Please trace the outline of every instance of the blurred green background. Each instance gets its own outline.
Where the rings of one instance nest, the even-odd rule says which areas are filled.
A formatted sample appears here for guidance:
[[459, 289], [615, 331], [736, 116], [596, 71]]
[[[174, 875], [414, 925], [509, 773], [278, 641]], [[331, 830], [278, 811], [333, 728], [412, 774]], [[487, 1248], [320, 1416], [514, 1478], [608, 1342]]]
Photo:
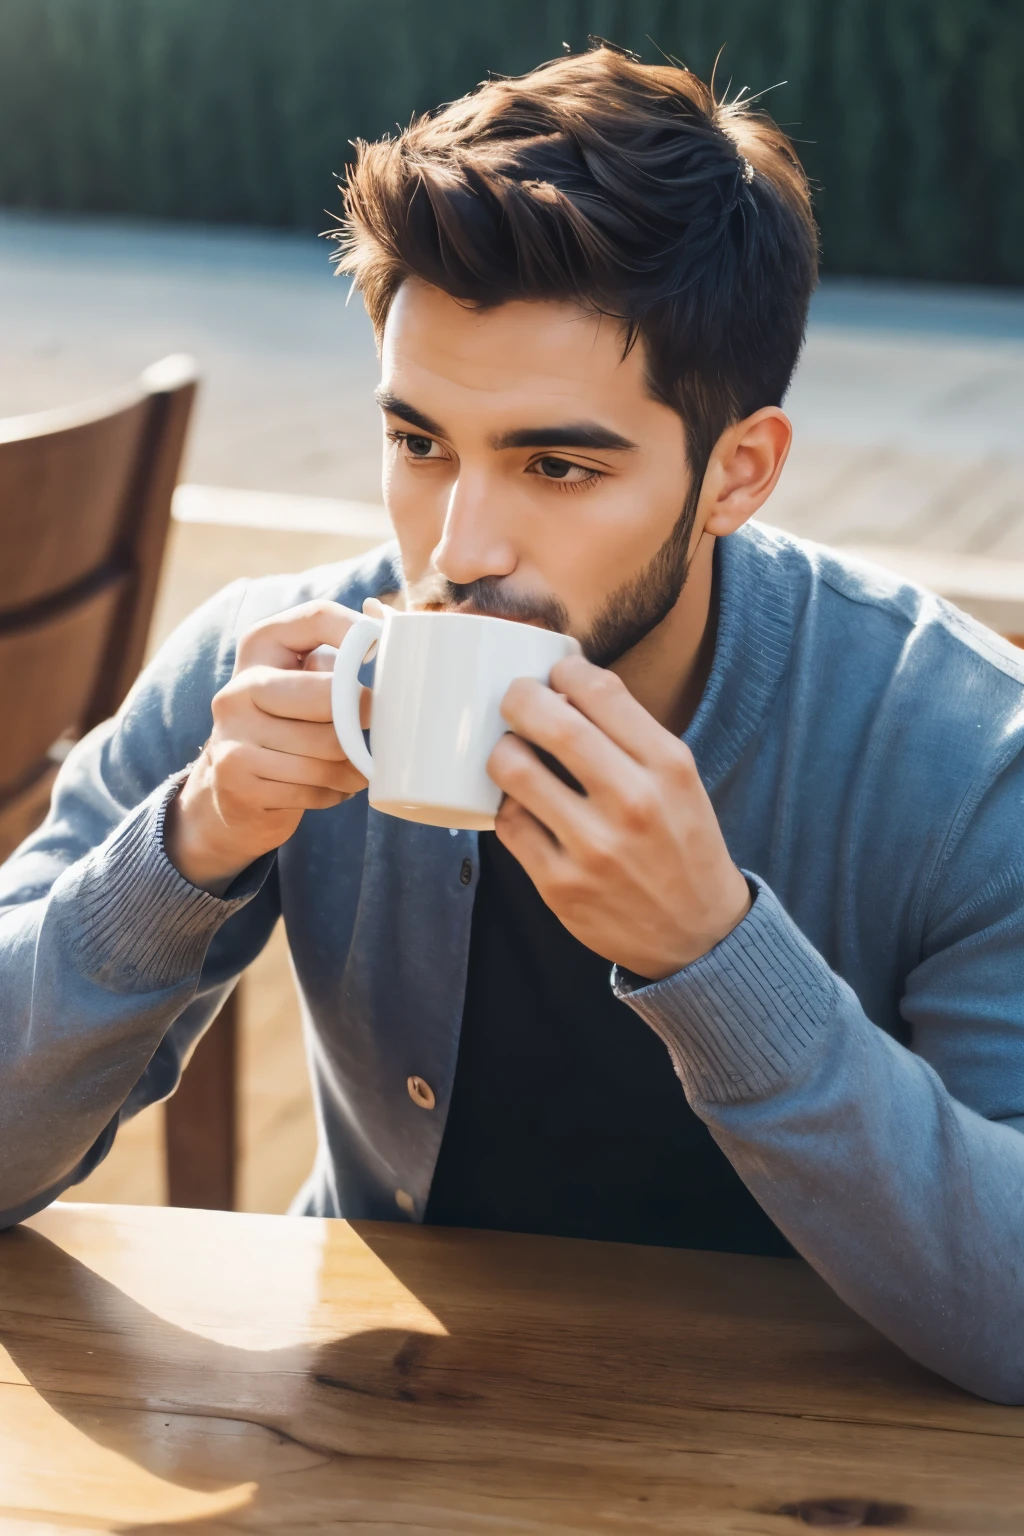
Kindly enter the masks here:
[[516, 74], [597, 32], [654, 59], [664, 49], [706, 77], [724, 43], [719, 83], [770, 91], [765, 104], [794, 138], [814, 182], [827, 272], [994, 284], [1024, 284], [1024, 0], [508, 0], [0, 0], [0, 205], [39, 209], [134, 214], [158, 218], [322, 228], [340, 204], [332, 176], [344, 167], [352, 137], [376, 137], [417, 112], [467, 91], [490, 70]]

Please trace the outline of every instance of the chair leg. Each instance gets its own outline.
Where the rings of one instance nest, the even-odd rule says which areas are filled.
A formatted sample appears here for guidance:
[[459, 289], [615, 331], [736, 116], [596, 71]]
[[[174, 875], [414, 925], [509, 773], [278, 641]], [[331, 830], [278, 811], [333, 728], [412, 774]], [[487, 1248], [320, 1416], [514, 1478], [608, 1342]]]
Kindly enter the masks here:
[[230, 1211], [235, 1208], [237, 1176], [237, 1078], [240, 983], [228, 998], [221, 1011], [196, 1048], [178, 1088], [165, 1107], [165, 1149], [169, 1205]]

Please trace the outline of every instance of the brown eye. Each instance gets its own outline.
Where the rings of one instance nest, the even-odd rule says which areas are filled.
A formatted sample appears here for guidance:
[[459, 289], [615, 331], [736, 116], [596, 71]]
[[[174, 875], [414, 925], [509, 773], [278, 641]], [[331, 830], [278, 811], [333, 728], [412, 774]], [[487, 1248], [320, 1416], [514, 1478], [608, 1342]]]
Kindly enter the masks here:
[[569, 461], [559, 456], [545, 455], [533, 461], [529, 468], [530, 473], [557, 483], [561, 489], [572, 490], [580, 490], [599, 483], [604, 477], [601, 471]]
[[568, 461], [554, 457], [546, 457], [538, 460], [538, 468], [545, 477], [555, 479], [565, 479], [571, 469], [575, 467]]

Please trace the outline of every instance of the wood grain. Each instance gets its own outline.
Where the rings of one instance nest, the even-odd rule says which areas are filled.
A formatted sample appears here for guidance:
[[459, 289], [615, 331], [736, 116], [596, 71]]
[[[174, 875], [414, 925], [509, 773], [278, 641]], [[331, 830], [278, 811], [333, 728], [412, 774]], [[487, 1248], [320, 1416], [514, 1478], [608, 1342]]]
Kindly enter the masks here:
[[796, 1533], [804, 1513], [830, 1509], [917, 1531], [1008, 1534], [1024, 1527], [1024, 1413], [976, 1401], [913, 1365], [846, 1309], [803, 1263], [489, 1234], [173, 1210], [58, 1205], [0, 1240], [0, 1528], [144, 1532], [324, 1531], [522, 1533], [619, 1532]]

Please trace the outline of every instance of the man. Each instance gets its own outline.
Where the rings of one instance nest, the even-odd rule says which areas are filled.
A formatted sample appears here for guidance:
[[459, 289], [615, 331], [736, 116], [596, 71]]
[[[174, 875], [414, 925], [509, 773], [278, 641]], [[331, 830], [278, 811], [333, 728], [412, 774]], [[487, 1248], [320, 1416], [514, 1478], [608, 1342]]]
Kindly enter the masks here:
[[[0, 1204], [8, 1224], [41, 1207], [105, 1156], [121, 1118], [172, 1092], [191, 1047], [283, 911], [302, 992], [321, 1136], [301, 1210], [805, 1256], [847, 1301], [912, 1355], [980, 1394], [1024, 1401], [1024, 1281], [1019, 1260], [1024, 1198], [1024, 859], [1022, 851], [1024, 668], [1012, 648], [921, 591], [750, 523], [779, 478], [791, 437], [781, 404], [801, 343], [817, 252], [805, 181], [784, 139], [765, 118], [715, 100], [691, 74], [600, 49], [482, 89], [387, 142], [363, 147], [350, 177], [340, 265], [361, 291], [381, 342], [385, 496], [401, 550], [275, 582], [237, 583], [191, 618], [146, 671], [118, 718], [81, 742], [63, 768], [49, 821], [1, 871]], [[450, 833], [368, 812], [363, 782], [340, 754], [316, 648], [338, 644], [364, 599], [394, 594], [406, 602], [502, 615], [572, 631], [584, 645], [544, 686], [514, 684], [490, 772], [506, 794], [495, 834]]]

